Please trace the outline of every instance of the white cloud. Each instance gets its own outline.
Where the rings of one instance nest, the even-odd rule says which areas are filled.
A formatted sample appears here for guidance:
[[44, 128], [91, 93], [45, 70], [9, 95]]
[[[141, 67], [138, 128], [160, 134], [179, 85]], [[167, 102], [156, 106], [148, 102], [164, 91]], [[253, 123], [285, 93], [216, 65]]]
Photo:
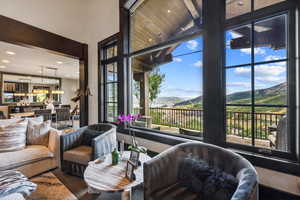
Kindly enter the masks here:
[[249, 67], [238, 67], [240, 68], [236, 68], [234, 72], [237, 74], [243, 74], [243, 75], [247, 74], [248, 75], [251, 70]]
[[270, 56], [266, 56], [264, 61], [266, 61], [279, 60], [284, 59], [284, 57], [272, 55], [268, 55]]
[[178, 62], [182, 62], [182, 58], [175, 57], [174, 59], [173, 57], [173, 61]]
[[191, 50], [196, 50], [196, 49], [198, 46], [198, 42], [194, 40], [190, 40], [192, 41], [188, 41], [187, 44], [187, 48]]
[[[255, 66], [255, 80], [261, 82], [260, 84], [264, 85], [268, 83], [274, 83], [278, 84], [282, 82], [286, 81], [285, 72], [286, 74], [286, 67], [285, 62], [279, 62], [281, 63], [276, 63], [263, 65]], [[236, 68], [234, 72], [237, 75], [241, 77], [250, 78], [250, 74], [251, 70], [248, 66], [247, 68], [239, 67], [241, 68]]]
[[259, 77], [270, 76], [278, 76], [285, 72], [286, 72], [286, 68], [284, 66], [280, 65], [273, 65], [269, 64], [271, 65], [264, 65], [256, 66], [255, 69], [255, 76]]
[[250, 88], [251, 86], [250, 81], [249, 83], [245, 82], [231, 82], [227, 84], [227, 87], [239, 87]]
[[241, 37], [241, 35], [237, 33], [233, 32], [229, 32], [229, 33], [233, 39], [235, 39]]
[[[254, 50], [254, 54], [265, 54], [266, 52], [266, 50], [261, 48], [255, 48]], [[251, 48], [246, 48], [239, 50], [243, 53], [247, 54], [251, 54]]]
[[[286, 70], [285, 63], [275, 63], [277, 64], [272, 64], [256, 66], [255, 69], [255, 76], [278, 76], [285, 72]], [[251, 70], [249, 67], [240, 67], [235, 69], [235, 73], [241, 75], [249, 75], [249, 74]]]
[[203, 66], [203, 62], [201, 60], [197, 61], [197, 62], [193, 64], [193, 66], [198, 67], [202, 67]]
[[170, 86], [163, 86], [165, 87], [161, 88], [161, 93], [158, 95], [161, 97], [174, 97], [172, 96], [180, 97], [186, 99], [194, 98], [202, 95], [202, 91], [201, 89], [189, 88], [174, 87]]
[[257, 81], [266, 82], [281, 83], [286, 81], [287, 80], [283, 77], [278, 77], [267, 76], [263, 77], [256, 77], [255, 80]]

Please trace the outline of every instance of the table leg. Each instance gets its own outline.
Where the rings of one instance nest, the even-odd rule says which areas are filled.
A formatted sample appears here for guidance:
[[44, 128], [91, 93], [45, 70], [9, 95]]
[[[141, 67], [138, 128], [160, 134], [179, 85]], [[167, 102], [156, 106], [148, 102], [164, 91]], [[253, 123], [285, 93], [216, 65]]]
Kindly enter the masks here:
[[121, 193], [121, 200], [130, 200], [131, 198], [130, 199], [131, 195], [131, 191], [129, 190], [127, 191], [125, 191]]

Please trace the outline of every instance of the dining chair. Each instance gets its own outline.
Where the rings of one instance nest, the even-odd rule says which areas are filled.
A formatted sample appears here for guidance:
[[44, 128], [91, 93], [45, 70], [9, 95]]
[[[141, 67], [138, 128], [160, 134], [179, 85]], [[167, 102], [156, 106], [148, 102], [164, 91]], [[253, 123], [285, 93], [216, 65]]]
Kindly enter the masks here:
[[39, 110], [34, 110], [34, 115], [35, 117], [42, 116], [43, 116], [44, 121], [51, 120], [52, 122], [52, 110], [50, 109], [41, 109]]
[[[70, 113], [70, 109], [66, 108], [58, 108], [60, 109], [56, 109], [56, 128], [61, 128], [61, 127], [58, 126], [60, 122], [67, 122], [67, 123], [71, 121], [71, 126], [72, 128], [73, 126], [73, 120]], [[63, 128], [70, 127], [70, 125], [67, 125], [63, 127]]]
[[71, 109], [71, 105], [67, 104], [65, 105], [61, 105], [60, 108], [68, 108], [70, 110]]

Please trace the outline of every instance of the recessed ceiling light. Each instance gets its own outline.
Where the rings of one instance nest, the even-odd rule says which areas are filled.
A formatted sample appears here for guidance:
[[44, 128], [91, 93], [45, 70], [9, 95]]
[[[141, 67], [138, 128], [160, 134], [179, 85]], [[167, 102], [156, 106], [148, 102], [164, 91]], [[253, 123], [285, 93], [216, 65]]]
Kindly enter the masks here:
[[0, 69], [5, 69], [7, 67], [5, 66], [0, 66]]
[[11, 55], [15, 55], [15, 52], [10, 51], [6, 51], [6, 54]]
[[148, 41], [151, 42], [152, 42], [152, 38], [149, 38]]
[[1, 61], [4, 63], [10, 63], [10, 61], [5, 59]]
[[63, 62], [59, 61], [57, 61], [57, 64], [63, 64]]
[[238, 6], [243, 6], [245, 4], [241, 1], [239, 1], [238, 4]]
[[167, 10], [167, 13], [171, 13], [171, 10]]

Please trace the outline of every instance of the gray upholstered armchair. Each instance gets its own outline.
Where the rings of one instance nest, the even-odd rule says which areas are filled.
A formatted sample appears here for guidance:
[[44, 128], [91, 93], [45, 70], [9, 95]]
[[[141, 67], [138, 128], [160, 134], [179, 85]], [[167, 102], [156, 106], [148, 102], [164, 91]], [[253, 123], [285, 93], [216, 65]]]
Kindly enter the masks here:
[[207, 162], [211, 166], [217, 167], [222, 170], [236, 177], [239, 181], [237, 189], [230, 200], [258, 200], [258, 183], [256, 170], [248, 161], [241, 156], [228, 150], [212, 145], [199, 142], [192, 142], [178, 145], [171, 148], [160, 154], [144, 164], [144, 200], [169, 199], [177, 199], [173, 198], [179, 195], [180, 191], [185, 191], [188, 193], [183, 195], [188, 199], [195, 199], [195, 195], [179, 187], [177, 176], [181, 160], [189, 156], [197, 157]]
[[77, 131], [61, 135], [61, 167], [64, 172], [74, 175], [82, 177], [85, 169], [89, 162], [107, 154], [112, 152], [114, 148], [117, 148], [116, 131], [116, 126], [109, 124], [95, 124], [78, 129]]

